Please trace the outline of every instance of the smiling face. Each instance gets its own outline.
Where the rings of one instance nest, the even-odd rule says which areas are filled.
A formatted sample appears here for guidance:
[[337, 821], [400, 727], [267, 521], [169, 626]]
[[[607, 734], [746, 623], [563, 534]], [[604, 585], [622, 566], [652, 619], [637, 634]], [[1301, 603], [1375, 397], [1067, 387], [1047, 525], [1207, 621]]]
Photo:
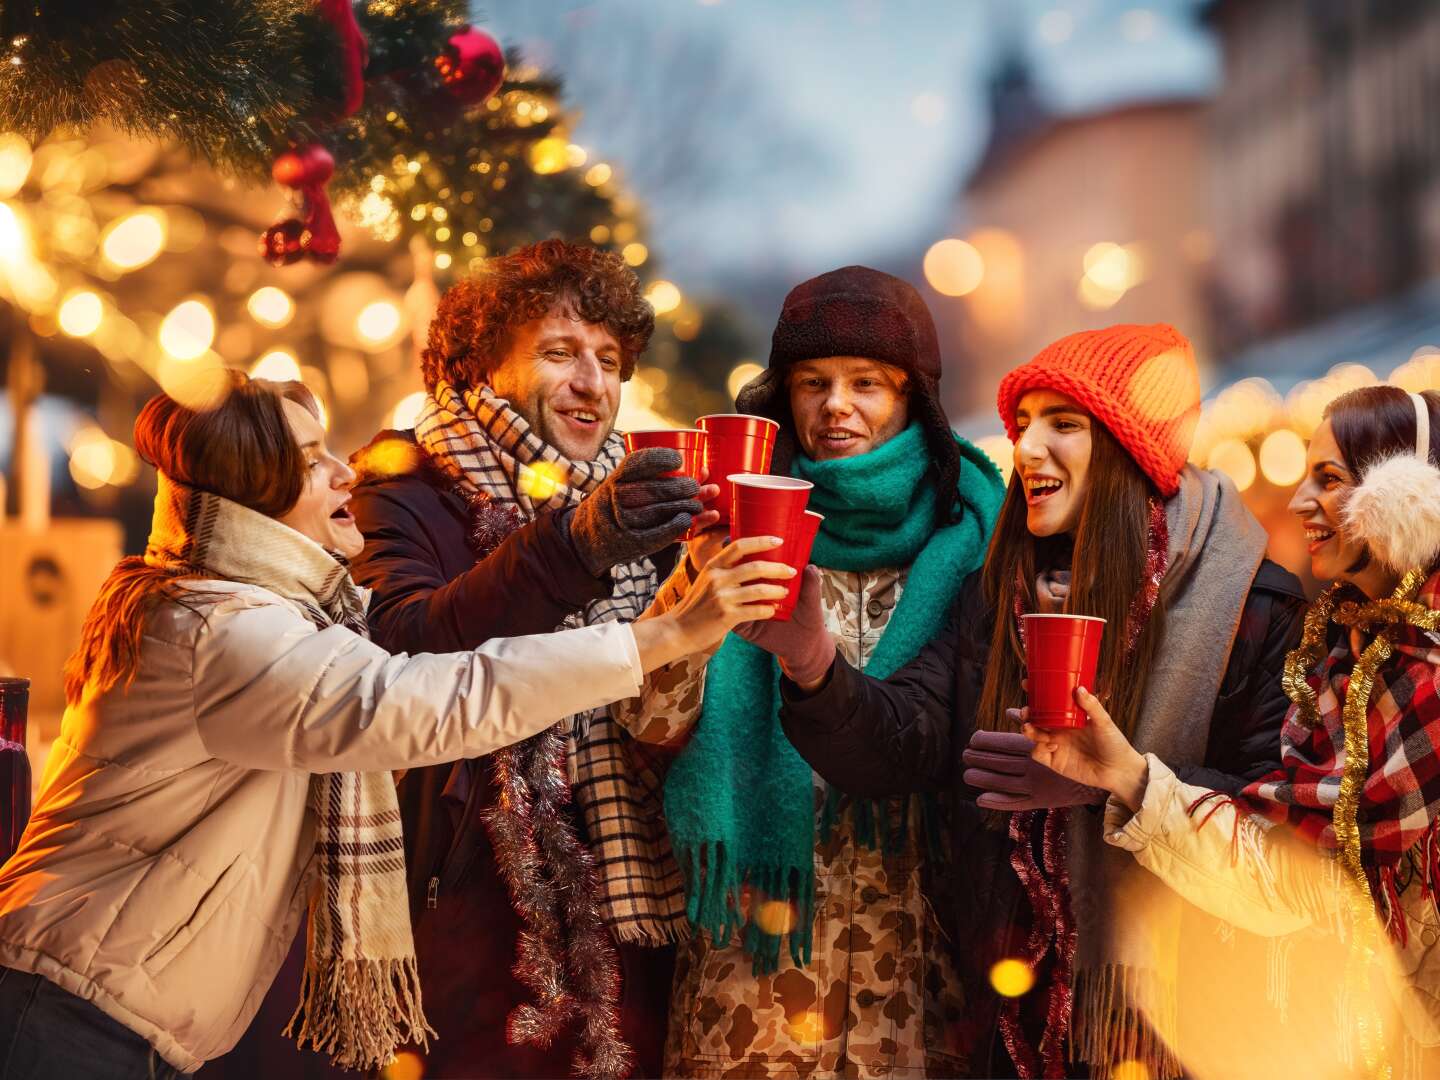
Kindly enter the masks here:
[[1356, 480], [1335, 439], [1331, 423], [1328, 419], [1321, 423], [1312, 436], [1307, 452], [1307, 473], [1289, 503], [1289, 510], [1300, 519], [1305, 530], [1313, 575], [1320, 580], [1354, 580], [1356, 568], [1367, 562], [1365, 545], [1341, 531], [1340, 507]]
[[1014, 467], [1023, 487], [1027, 508], [1027, 528], [1032, 535], [1042, 537], [1073, 532], [1083, 507], [1092, 452], [1092, 417], [1070, 397], [1047, 388], [1025, 392], [1017, 404], [1015, 423], [1020, 432], [1014, 447]]
[[358, 556], [363, 548], [364, 541], [349, 507], [350, 493], [356, 474], [345, 461], [335, 456], [325, 445], [325, 430], [316, 417], [300, 404], [286, 398], [283, 404], [288, 423], [304, 458], [306, 475], [301, 495], [293, 507], [276, 519], [329, 550], [350, 559]]
[[871, 359], [856, 357], [831, 357], [797, 362], [789, 373], [788, 389], [793, 420], [802, 450], [814, 461], [856, 456], [868, 452], [903, 431], [909, 422], [906, 375], [900, 368]]
[[595, 460], [614, 426], [621, 390], [622, 351], [615, 337], [601, 324], [587, 322], [572, 315], [566, 305], [556, 305], [543, 318], [520, 325], [511, 336], [503, 360], [490, 372], [489, 386], [524, 417], [536, 434], [573, 461]]

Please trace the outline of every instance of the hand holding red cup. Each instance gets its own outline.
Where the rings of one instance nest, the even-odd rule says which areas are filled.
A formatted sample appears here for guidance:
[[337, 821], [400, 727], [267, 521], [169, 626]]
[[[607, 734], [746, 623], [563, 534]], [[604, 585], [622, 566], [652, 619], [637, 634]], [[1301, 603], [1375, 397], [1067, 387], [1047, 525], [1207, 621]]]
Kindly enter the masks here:
[[[813, 487], [810, 482], [789, 477], [749, 474], [728, 475], [732, 488], [731, 539], [762, 535], [779, 536], [784, 542], [774, 557], [800, 571], [808, 563], [809, 549], [819, 523], [819, 514], [812, 526], [804, 520], [809, 494]], [[787, 620], [794, 605], [793, 597], [787, 596], [775, 618]], [[803, 544], [801, 553], [801, 537], [808, 532]]]
[[1027, 614], [1023, 618], [1028, 690], [1028, 721], [1038, 727], [1053, 728], [1085, 727], [1089, 720], [1074, 699], [1076, 688], [1094, 686], [1105, 620], [1098, 617], [1062, 614]]

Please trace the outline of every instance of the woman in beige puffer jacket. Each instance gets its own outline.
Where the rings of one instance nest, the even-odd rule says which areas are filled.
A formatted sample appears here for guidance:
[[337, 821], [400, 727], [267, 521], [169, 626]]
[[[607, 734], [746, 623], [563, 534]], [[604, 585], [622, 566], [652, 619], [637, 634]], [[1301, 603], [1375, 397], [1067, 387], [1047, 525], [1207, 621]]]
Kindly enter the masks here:
[[223, 405], [196, 412], [161, 394], [146, 407], [136, 425], [136, 447], [161, 473], [147, 557], [121, 562], [95, 604], [67, 676], [68, 709], [45, 771], [38, 802], [16, 855], [0, 869], [0, 1078], [131, 1077], [191, 1071], [230, 1048], [247, 1027], [297, 931], [306, 898], [315, 886], [302, 1034], [348, 1064], [382, 1064], [404, 1038], [425, 1038], [408, 923], [398, 815], [388, 771], [485, 754], [539, 732], [562, 718], [636, 693], [645, 672], [709, 645], [783, 589], [745, 581], [785, 575], [773, 562], [730, 567], [769, 540], [733, 544], [707, 567], [702, 597], [672, 617], [490, 642], [473, 652], [392, 657], [364, 636], [364, 601], [338, 557], [356, 554], [361, 540], [346, 505], [354, 473], [324, 447], [324, 432], [304, 387], [251, 382], [236, 374]]

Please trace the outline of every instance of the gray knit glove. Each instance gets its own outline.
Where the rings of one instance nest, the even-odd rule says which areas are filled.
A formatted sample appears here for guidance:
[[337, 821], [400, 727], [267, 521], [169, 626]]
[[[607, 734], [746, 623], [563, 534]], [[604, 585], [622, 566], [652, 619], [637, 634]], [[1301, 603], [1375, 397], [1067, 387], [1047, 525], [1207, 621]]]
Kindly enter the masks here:
[[559, 522], [581, 562], [597, 578], [617, 564], [632, 562], [661, 550], [680, 539], [703, 509], [697, 481], [689, 476], [667, 477], [661, 474], [679, 469], [684, 462], [679, 451], [666, 448], [645, 448], [626, 455], [606, 479], [577, 506], [562, 512]]

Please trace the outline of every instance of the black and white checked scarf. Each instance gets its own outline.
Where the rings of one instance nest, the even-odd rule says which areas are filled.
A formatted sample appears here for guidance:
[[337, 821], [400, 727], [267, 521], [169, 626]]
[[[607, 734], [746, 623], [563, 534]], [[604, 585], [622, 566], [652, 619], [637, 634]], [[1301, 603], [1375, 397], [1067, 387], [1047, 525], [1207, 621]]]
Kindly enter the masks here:
[[[415, 1043], [425, 1047], [432, 1032], [424, 1018], [409, 912], [400, 814], [392, 774], [344, 772], [311, 775], [308, 802], [318, 817], [314, 853], [318, 873], [309, 901], [309, 934], [301, 1000], [285, 1033], [328, 1054], [337, 1065], [350, 1069], [374, 1069], [390, 1063], [398, 1046]], [[144, 562], [172, 573], [256, 584], [298, 605], [317, 628], [338, 624], [366, 638], [368, 592], [355, 585], [344, 562], [290, 527], [224, 498], [183, 485], [161, 473]]]
[[[612, 432], [596, 460], [573, 462], [534, 433], [525, 419], [487, 386], [465, 391], [464, 395], [443, 381], [428, 396], [415, 426], [416, 439], [429, 456], [467, 493], [486, 492], [497, 505], [514, 505], [526, 522], [545, 512], [577, 504], [605, 479], [625, 454], [623, 439]], [[593, 625], [611, 621], [633, 621], [646, 609], [658, 587], [656, 570], [648, 558], [614, 567], [611, 572], [614, 585], [610, 596], [591, 602], [583, 613], [566, 620], [565, 626]], [[585, 715], [580, 722], [582, 731], [585, 723], [606, 710], [600, 709]]]
[[[640, 746], [625, 736], [606, 708], [571, 718], [533, 741], [492, 756], [492, 776], [517, 812], [488, 819], [496, 854], [534, 943], [554, 938], [553, 948], [522, 948], [521, 977], [533, 986], [540, 1002], [570, 996], [584, 1013], [587, 984], [599, 988], [607, 979], [587, 976], [567, 986], [551, 985], [545, 972], [558, 970], [549, 954], [566, 947], [544, 884], [531, 873], [533, 828], [557, 817], [538, 802], [564, 798], [570, 787], [584, 815], [592, 852], [559, 836], [547, 847], [573, 850], [578, 865], [551, 866], [547, 876], [594, 897], [593, 912], [618, 940], [660, 945], [685, 930], [683, 883], [668, 842], [659, 799], [660, 778]], [[417, 442], [466, 495], [484, 494], [497, 509], [515, 508], [519, 524], [545, 512], [576, 504], [599, 485], [624, 455], [623, 438], [612, 433], [594, 461], [573, 462], [534, 433], [524, 418], [487, 386], [461, 392], [442, 382], [428, 396], [415, 427]], [[613, 592], [566, 621], [567, 626], [638, 618], [659, 589], [656, 569], [648, 559], [612, 568]], [[544, 1040], [561, 1018], [532, 1009], [512, 1018], [511, 1033]], [[572, 895], [568, 948], [573, 960], [596, 950], [575, 947], [591, 912]], [[575, 738], [568, 755], [573, 773], [565, 778], [555, 748], [564, 741], [561, 731]], [[599, 1043], [591, 1048], [593, 1064], [620, 1059]], [[610, 1008], [609, 992], [594, 992], [598, 1014]], [[580, 967], [600, 967], [602, 962], [581, 959]], [[535, 806], [521, 806], [526, 790]], [[493, 547], [476, 553], [483, 559]]]

